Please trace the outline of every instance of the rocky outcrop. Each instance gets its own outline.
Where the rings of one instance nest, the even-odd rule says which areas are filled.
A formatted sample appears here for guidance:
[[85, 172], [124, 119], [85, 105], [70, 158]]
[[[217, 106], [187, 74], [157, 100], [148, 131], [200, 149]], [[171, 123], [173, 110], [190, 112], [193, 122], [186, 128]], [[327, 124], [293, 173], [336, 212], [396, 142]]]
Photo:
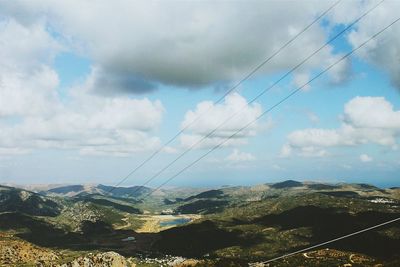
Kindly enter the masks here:
[[20, 240], [0, 240], [0, 266], [19, 266], [27, 264], [33, 264], [37, 266], [55, 266], [54, 264], [60, 259], [60, 255], [50, 250], [38, 247], [27, 242]]
[[117, 253], [113, 252], [107, 252], [103, 253], [95, 254], [90, 253], [84, 256], [80, 257], [76, 259], [71, 262], [63, 264], [59, 267], [129, 267], [134, 266], [127, 262], [127, 261], [124, 257]]

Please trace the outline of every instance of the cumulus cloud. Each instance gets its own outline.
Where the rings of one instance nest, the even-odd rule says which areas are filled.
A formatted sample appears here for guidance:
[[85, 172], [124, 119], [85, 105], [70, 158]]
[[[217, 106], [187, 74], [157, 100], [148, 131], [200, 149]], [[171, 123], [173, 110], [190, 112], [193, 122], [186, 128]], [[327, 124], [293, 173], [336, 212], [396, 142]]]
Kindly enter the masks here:
[[[249, 105], [246, 99], [237, 93], [234, 93], [227, 96], [224, 102], [219, 104], [215, 104], [211, 101], [204, 101], [197, 104], [196, 109], [187, 111], [181, 126], [186, 132], [180, 137], [181, 143], [184, 147], [190, 147], [194, 145], [202, 139], [205, 138], [197, 147], [202, 148], [215, 146], [234, 134], [248, 124], [255, 120], [262, 113], [262, 109], [260, 105], [256, 103]], [[259, 122], [255, 122], [232, 138], [224, 144], [225, 146], [243, 144], [247, 143], [247, 137], [255, 135], [260, 128]]]
[[[146, 98], [140, 99], [134, 99], [118, 97], [112, 97], [106, 98], [92, 95], [87, 93], [88, 89], [76, 87], [69, 103], [60, 105], [54, 109], [52, 114], [21, 117], [21, 122], [10, 125], [3, 125], [2, 138], [3, 142], [0, 142], [0, 146], [11, 145], [35, 148], [48, 148], [77, 149], [83, 154], [129, 155], [133, 152], [152, 149], [160, 145], [158, 137], [152, 137], [148, 135], [157, 128], [161, 121], [164, 109], [160, 101], [151, 101]], [[52, 102], [43, 104], [48, 105]]]
[[146, 98], [138, 99], [118, 97], [103, 97], [90, 94], [96, 84], [89, 78], [86, 83], [71, 90], [68, 101], [63, 101], [58, 94], [59, 79], [57, 73], [53, 70], [51, 65], [53, 57], [62, 47], [53, 40], [42, 24], [21, 24], [12, 19], [0, 23], [0, 39], [5, 41], [0, 42], [0, 55], [2, 59], [0, 63], [0, 155], [16, 155], [30, 152], [35, 149], [46, 148], [73, 149], [85, 154], [130, 155], [132, 152], [150, 149], [159, 146], [159, 139], [150, 135], [157, 128], [161, 121], [164, 109], [160, 101], [151, 101]]
[[25, 27], [12, 20], [0, 21], [0, 41], [0, 59], [0, 118], [5, 116], [16, 115], [21, 116], [47, 113], [54, 109], [57, 103], [55, 87], [57, 87], [59, 82], [57, 73], [48, 66], [49, 63], [60, 48], [60, 47], [43, 28], [43, 24], [36, 24]]
[[370, 162], [373, 161], [373, 158], [366, 154], [361, 154], [360, 157], [360, 161], [366, 163], [366, 162]]
[[306, 86], [306, 84], [310, 79], [310, 74], [305, 72], [298, 72], [294, 74], [294, 77], [293, 82], [296, 87], [302, 87], [302, 90], [304, 91], [308, 91], [312, 88], [311, 87], [308, 83]]
[[[283, 1], [256, 1], [250, 5], [243, 2], [197, 2], [131, 1], [127, 0], [107, 1], [84, 1], [80, 0], [64, 1], [38, 0], [34, 4], [28, 1], [2, 1], [0, 8], [5, 15], [13, 17], [22, 23], [31, 23], [38, 20], [44, 20], [66, 40], [69, 46], [78, 47], [90, 55], [98, 69], [94, 75], [99, 92], [133, 92], [138, 93], [154, 90], [159, 83], [184, 87], [196, 88], [208, 85], [214, 85], [237, 80], [271, 54], [313, 20], [315, 16], [325, 10], [333, 2], [327, 1], [289, 2]], [[269, 64], [263, 67], [258, 74], [275, 73], [290, 68], [324, 44], [329, 34], [323, 26], [317, 24], [307, 31]], [[304, 71], [323, 67], [340, 57], [328, 46], [304, 65]], [[346, 62], [329, 71], [335, 81], [347, 73]]]
[[[386, 71], [390, 76], [393, 85], [400, 89], [400, 66], [399, 62], [400, 56], [400, 24], [398, 23], [388, 29], [383, 35], [376, 39], [371, 41], [356, 53], [358, 57], [377, 66]], [[349, 34], [347, 38], [349, 42], [353, 47], [357, 47], [371, 36], [398, 18], [398, 11], [400, 8], [400, 1], [384, 1], [371, 15], [366, 17], [359, 22], [354, 30]], [[332, 13], [331, 21], [334, 23], [341, 23], [348, 24], [353, 19], [358, 16], [368, 8], [377, 3], [377, 1], [346, 1], [335, 10]]]
[[229, 154], [226, 158], [227, 161], [237, 162], [241, 162], [252, 161], [256, 159], [255, 156], [250, 153], [244, 152], [239, 151], [238, 149], [234, 149], [231, 154]]
[[159, 124], [163, 111], [162, 104], [158, 101], [152, 102], [146, 99], [96, 99], [92, 97], [93, 105], [88, 101], [86, 106], [66, 106], [53, 115], [46, 118], [34, 116], [24, 118], [21, 122], [14, 125], [3, 125], [1, 135], [0, 146], [15, 148], [19, 147], [32, 149], [41, 148], [75, 149], [84, 154], [90, 154], [126, 156], [134, 152], [152, 149], [159, 146], [160, 142], [158, 138], [149, 135]]
[[287, 136], [288, 141], [283, 147], [280, 154], [285, 157], [295, 154], [303, 156], [324, 156], [328, 155], [326, 148], [332, 147], [349, 146], [354, 146], [369, 143], [374, 143], [384, 146], [397, 147], [397, 143], [396, 139], [400, 134], [400, 111], [395, 111], [392, 104], [382, 97], [356, 97], [345, 104], [344, 113], [342, 117], [342, 124], [340, 128], [332, 129], [325, 129], [313, 128], [294, 131]]
[[372, 128], [391, 129], [396, 130], [400, 129], [400, 111], [395, 111], [393, 105], [389, 102], [383, 97], [355, 97], [345, 105], [344, 112], [344, 121], [349, 124], [351, 124], [358, 128]]
[[292, 154], [294, 153], [299, 156], [306, 157], [324, 157], [328, 155], [328, 152], [324, 149], [317, 147], [313, 146], [295, 147], [291, 144], [285, 144], [281, 149], [280, 153], [280, 157], [284, 158], [287, 157], [294, 155]]
[[35, 23], [24, 26], [14, 19], [10, 18], [5, 20], [0, 20], [0, 35], [2, 42], [0, 43], [1, 47], [0, 51], [1, 61], [1, 65], [4, 70], [14, 71], [18, 72], [22, 70], [26, 71], [36, 69], [37, 67], [52, 61], [56, 54], [62, 47], [58, 42], [53, 39], [51, 35], [47, 32], [43, 23], [39, 21]]
[[[112, 93], [117, 92], [143, 93], [155, 90], [160, 83], [195, 88], [207, 85], [220, 85], [238, 79], [298, 32], [332, 2], [314, 0], [306, 3], [288, 3], [280, 1], [260, 1], [250, 5], [239, 2], [221, 2], [217, 3], [197, 2], [185, 3], [119, 0], [115, 1], [52, 1], [48, 0], [30, 1], [17, 0], [0, 2], [0, 39], [5, 41], [0, 43], [0, 104], [1, 150], [16, 154], [39, 147], [75, 148], [85, 154], [112, 153], [120, 155], [158, 146], [158, 138], [152, 136], [161, 121], [163, 110], [162, 103], [144, 98], [134, 99]], [[291, 134], [282, 154], [290, 154], [296, 150], [305, 155], [327, 155], [326, 147], [348, 145], [370, 142], [395, 147], [398, 133], [398, 112], [383, 99], [375, 100], [383, 119], [377, 124], [359, 114], [363, 112], [356, 101], [350, 105], [350, 111], [345, 110], [342, 127], [338, 129], [309, 129]], [[203, 146], [210, 147], [220, 142], [261, 113], [261, 107], [256, 104], [248, 105], [243, 97], [235, 93], [219, 105], [206, 101], [199, 103], [195, 110], [186, 113], [182, 128], [207, 109], [209, 114], [188, 128], [180, 141], [185, 148], [202, 138], [244, 104], [245, 108], [243, 114], [232, 120], [204, 141]], [[54, 56], [65, 48], [87, 55], [93, 63], [92, 70], [85, 84], [71, 93], [67, 103], [58, 96], [59, 77], [52, 67]], [[322, 45], [330, 34], [329, 27], [315, 25], [260, 71], [260, 74], [275, 73], [289, 68]], [[396, 25], [385, 37], [374, 41], [357, 55], [387, 70], [394, 84], [398, 84], [399, 29]], [[397, 4], [393, 2], [380, 6], [372, 20], [368, 16], [347, 38], [354, 47], [376, 31], [394, 16]], [[326, 66], [341, 56], [329, 45], [305, 65], [294, 77], [294, 83], [302, 83], [314, 69]], [[346, 1], [347, 17], [335, 11], [329, 20], [332, 24], [349, 23], [372, 3], [364, 1], [350, 6]], [[329, 72], [332, 82], [341, 82], [349, 76], [350, 61], [338, 65]], [[261, 128], [256, 123], [224, 145], [242, 145]], [[109, 95], [104, 98], [92, 92]], [[361, 101], [364, 108], [368, 103]]]

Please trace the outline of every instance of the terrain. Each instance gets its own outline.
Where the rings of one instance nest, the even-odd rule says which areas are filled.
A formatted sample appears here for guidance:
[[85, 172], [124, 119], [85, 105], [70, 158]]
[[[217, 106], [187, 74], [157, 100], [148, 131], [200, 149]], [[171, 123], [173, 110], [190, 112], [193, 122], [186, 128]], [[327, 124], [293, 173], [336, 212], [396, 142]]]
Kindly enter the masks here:
[[259, 185], [250, 187], [226, 187], [210, 189], [174, 188], [159, 190], [147, 198], [152, 189], [145, 187], [114, 187], [103, 185], [66, 185], [50, 187], [45, 189], [30, 187], [32, 191], [8, 186], [0, 186], [0, 266], [83, 266], [84, 262], [92, 266], [389, 266], [400, 266], [400, 222], [395, 223], [302, 253], [263, 265], [264, 261], [396, 218], [400, 217], [400, 188], [384, 189], [365, 184], [328, 184], [309, 182], [300, 182], [288, 180], [280, 183]]

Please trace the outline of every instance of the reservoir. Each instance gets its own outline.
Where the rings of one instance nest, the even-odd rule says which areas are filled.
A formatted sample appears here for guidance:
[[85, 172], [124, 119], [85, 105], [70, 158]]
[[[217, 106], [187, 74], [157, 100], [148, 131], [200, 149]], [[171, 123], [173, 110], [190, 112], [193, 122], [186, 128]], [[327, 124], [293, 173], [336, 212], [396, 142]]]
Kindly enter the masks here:
[[159, 225], [162, 227], [170, 226], [174, 226], [183, 224], [187, 223], [191, 221], [191, 219], [187, 218], [178, 218], [176, 219], [175, 219], [167, 221], [160, 222]]

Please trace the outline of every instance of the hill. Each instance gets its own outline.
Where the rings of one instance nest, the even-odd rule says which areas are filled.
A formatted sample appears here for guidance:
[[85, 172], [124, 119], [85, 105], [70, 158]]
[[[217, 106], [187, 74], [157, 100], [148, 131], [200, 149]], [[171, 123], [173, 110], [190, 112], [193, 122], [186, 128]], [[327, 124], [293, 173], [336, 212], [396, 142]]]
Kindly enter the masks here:
[[102, 194], [117, 197], [133, 198], [141, 196], [147, 194], [151, 191], [151, 189], [143, 186], [121, 187], [118, 187], [102, 185], [101, 184], [96, 187], [96, 188], [100, 190], [101, 190]]
[[285, 181], [277, 183], [270, 185], [271, 188], [278, 189], [284, 189], [289, 188], [302, 187], [303, 185], [303, 183], [296, 181], [292, 180], [288, 180], [286, 181]]
[[16, 212], [23, 213], [31, 215], [44, 216], [54, 216], [59, 215], [62, 208], [58, 203], [48, 198], [42, 196], [38, 194], [24, 190], [10, 187], [0, 186], [0, 212]]
[[[280, 183], [251, 186], [226, 187], [202, 191], [190, 189], [166, 189], [141, 201], [126, 197], [134, 190], [145, 192], [152, 189], [132, 187], [112, 189], [115, 195], [105, 193], [111, 188], [100, 185], [89, 188], [76, 185], [57, 188], [43, 195], [11, 187], [0, 187], [0, 244], [0, 266], [3, 259], [14, 259], [14, 263], [37, 265], [41, 257], [55, 266], [79, 263], [83, 261], [97, 262], [108, 258], [140, 266], [159, 266], [163, 263], [173, 266], [244, 266], [262, 261], [386, 221], [400, 216], [400, 195], [398, 189], [383, 189], [361, 184], [340, 184], [336, 185], [307, 182], [286, 181]], [[400, 224], [398, 223], [335, 243], [317, 250], [294, 256], [282, 261], [278, 261], [272, 266], [343, 266], [348, 263], [354, 266], [375, 266], [379, 264], [397, 266], [400, 262]], [[31, 249], [31, 257], [23, 256]]]

